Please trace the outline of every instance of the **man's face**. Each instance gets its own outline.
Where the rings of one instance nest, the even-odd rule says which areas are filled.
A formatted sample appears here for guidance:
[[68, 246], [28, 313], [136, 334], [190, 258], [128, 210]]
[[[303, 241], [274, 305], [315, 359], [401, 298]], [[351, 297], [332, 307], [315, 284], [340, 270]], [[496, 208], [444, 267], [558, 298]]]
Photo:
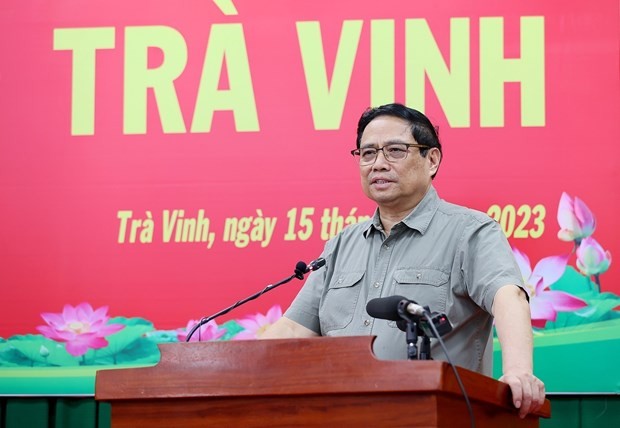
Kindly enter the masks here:
[[[440, 154], [437, 148], [430, 149], [426, 157], [422, 157], [417, 147], [409, 147], [406, 159], [388, 162], [382, 152], [378, 153], [376, 161], [372, 165], [360, 166], [361, 182], [364, 193], [378, 204], [382, 214], [389, 212], [396, 214], [411, 211], [420, 201], [426, 193], [431, 183], [431, 177], [437, 170], [440, 159]], [[364, 130], [360, 143], [360, 148], [369, 147], [381, 148], [390, 144], [398, 143], [417, 144], [411, 133], [411, 125], [403, 119], [391, 116], [379, 116], [371, 121]]]

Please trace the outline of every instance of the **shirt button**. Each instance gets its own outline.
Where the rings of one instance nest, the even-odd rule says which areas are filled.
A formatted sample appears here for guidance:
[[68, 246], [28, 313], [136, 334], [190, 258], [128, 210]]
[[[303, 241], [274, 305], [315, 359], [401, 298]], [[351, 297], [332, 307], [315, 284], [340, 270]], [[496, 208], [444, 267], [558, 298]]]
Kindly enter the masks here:
[[366, 319], [365, 321], [364, 319], [364, 324], [365, 326], [369, 326], [370, 324], [370, 320]]
[[373, 284], [375, 288], [378, 288], [380, 285], [380, 283], [378, 282], [376, 282]]

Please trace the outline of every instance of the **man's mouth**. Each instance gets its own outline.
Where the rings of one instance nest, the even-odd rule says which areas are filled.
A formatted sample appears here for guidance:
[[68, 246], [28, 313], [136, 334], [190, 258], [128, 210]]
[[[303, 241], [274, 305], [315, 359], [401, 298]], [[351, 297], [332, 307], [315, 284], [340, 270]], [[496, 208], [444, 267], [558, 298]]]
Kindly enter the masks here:
[[380, 185], [391, 183], [391, 180], [386, 179], [382, 178], [375, 178], [371, 180], [371, 184], [375, 184]]

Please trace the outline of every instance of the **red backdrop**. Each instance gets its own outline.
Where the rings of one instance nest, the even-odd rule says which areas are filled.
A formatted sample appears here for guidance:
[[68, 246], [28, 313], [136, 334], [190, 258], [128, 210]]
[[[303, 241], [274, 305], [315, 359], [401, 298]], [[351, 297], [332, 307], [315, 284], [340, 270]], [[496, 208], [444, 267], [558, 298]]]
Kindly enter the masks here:
[[[456, 0], [424, 3], [389, 0], [381, 2], [306, 2], [237, 0], [231, 2], [107, 1], [5, 1], [0, 5], [0, 194], [1, 208], [0, 243], [2, 298], [1, 337], [35, 332], [42, 312], [59, 312], [64, 304], [86, 301], [96, 307], [108, 304], [111, 315], [138, 316], [152, 320], [159, 329], [182, 327], [191, 319], [212, 313], [292, 273], [296, 261], [317, 258], [324, 244], [323, 210], [337, 208], [342, 217], [372, 214], [373, 206], [360, 191], [357, 167], [348, 152], [354, 147], [356, 120], [368, 105], [396, 100], [424, 110], [439, 129], [446, 155], [435, 184], [442, 198], [484, 211], [497, 204], [505, 212], [525, 205], [515, 222], [539, 237], [510, 235], [511, 243], [529, 255], [533, 263], [543, 257], [571, 252], [572, 244], [557, 240], [557, 209], [562, 191], [583, 199], [597, 217], [597, 241], [614, 255], [620, 252], [620, 238], [615, 220], [620, 205], [617, 175], [619, 154], [618, 3], [614, 0], [598, 1], [596, 8], [579, 1], [466, 2]], [[213, 237], [212, 246], [199, 242], [164, 242], [165, 211], [184, 210], [184, 218], [196, 218], [203, 209]], [[542, 66], [526, 62], [519, 82], [508, 82], [490, 96], [480, 94], [501, 73], [499, 65], [487, 66], [496, 44], [507, 59], [542, 50]], [[276, 302], [286, 307], [301, 285], [284, 286], [242, 309], [242, 313], [264, 311]], [[254, 241], [244, 246], [225, 239], [226, 219], [250, 217]], [[141, 222], [135, 243], [130, 242], [130, 229], [119, 243], [122, 212], [130, 211], [134, 220], [153, 219], [152, 236]], [[441, 79], [442, 64], [429, 66], [425, 87], [415, 83], [426, 57], [438, 52], [453, 79]], [[172, 70], [176, 64], [178, 77], [163, 78], [160, 105], [147, 80], [158, 70]], [[613, 265], [601, 278], [602, 290], [620, 292], [618, 269]], [[216, 109], [209, 132], [203, 130], [209, 114], [195, 112], [197, 104]], [[539, 93], [522, 102], [522, 93], [538, 88], [530, 80], [542, 82]], [[503, 115], [490, 103], [504, 92]], [[128, 131], [124, 124], [135, 125], [146, 119], [145, 130]], [[211, 81], [219, 82], [210, 95], [199, 94], [201, 83], [207, 91]], [[269, 242], [262, 227], [275, 221]], [[88, 101], [88, 79], [94, 82], [93, 102]], [[524, 218], [537, 206], [547, 214]], [[141, 55], [148, 59], [145, 67], [138, 66]], [[500, 117], [504, 123], [491, 123], [489, 117]], [[163, 117], [177, 124], [167, 129]], [[145, 112], [135, 105], [146, 100]], [[246, 96], [235, 99], [227, 90]], [[320, 86], [323, 75], [329, 87]]]

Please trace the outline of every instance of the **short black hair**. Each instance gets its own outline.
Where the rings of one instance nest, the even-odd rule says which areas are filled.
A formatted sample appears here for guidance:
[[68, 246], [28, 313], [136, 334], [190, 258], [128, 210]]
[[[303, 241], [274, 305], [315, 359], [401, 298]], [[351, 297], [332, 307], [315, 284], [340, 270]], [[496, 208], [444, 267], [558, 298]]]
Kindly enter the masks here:
[[[443, 158], [442, 149], [437, 130], [426, 116], [417, 110], [398, 103], [391, 103], [365, 110], [358, 121], [357, 132], [357, 141], [356, 139], [357, 148], [360, 148], [362, 134], [369, 123], [376, 118], [380, 116], [391, 116], [403, 119], [411, 124], [411, 132], [416, 143], [438, 149]], [[421, 149], [420, 152], [423, 157], [427, 157], [428, 149]]]

